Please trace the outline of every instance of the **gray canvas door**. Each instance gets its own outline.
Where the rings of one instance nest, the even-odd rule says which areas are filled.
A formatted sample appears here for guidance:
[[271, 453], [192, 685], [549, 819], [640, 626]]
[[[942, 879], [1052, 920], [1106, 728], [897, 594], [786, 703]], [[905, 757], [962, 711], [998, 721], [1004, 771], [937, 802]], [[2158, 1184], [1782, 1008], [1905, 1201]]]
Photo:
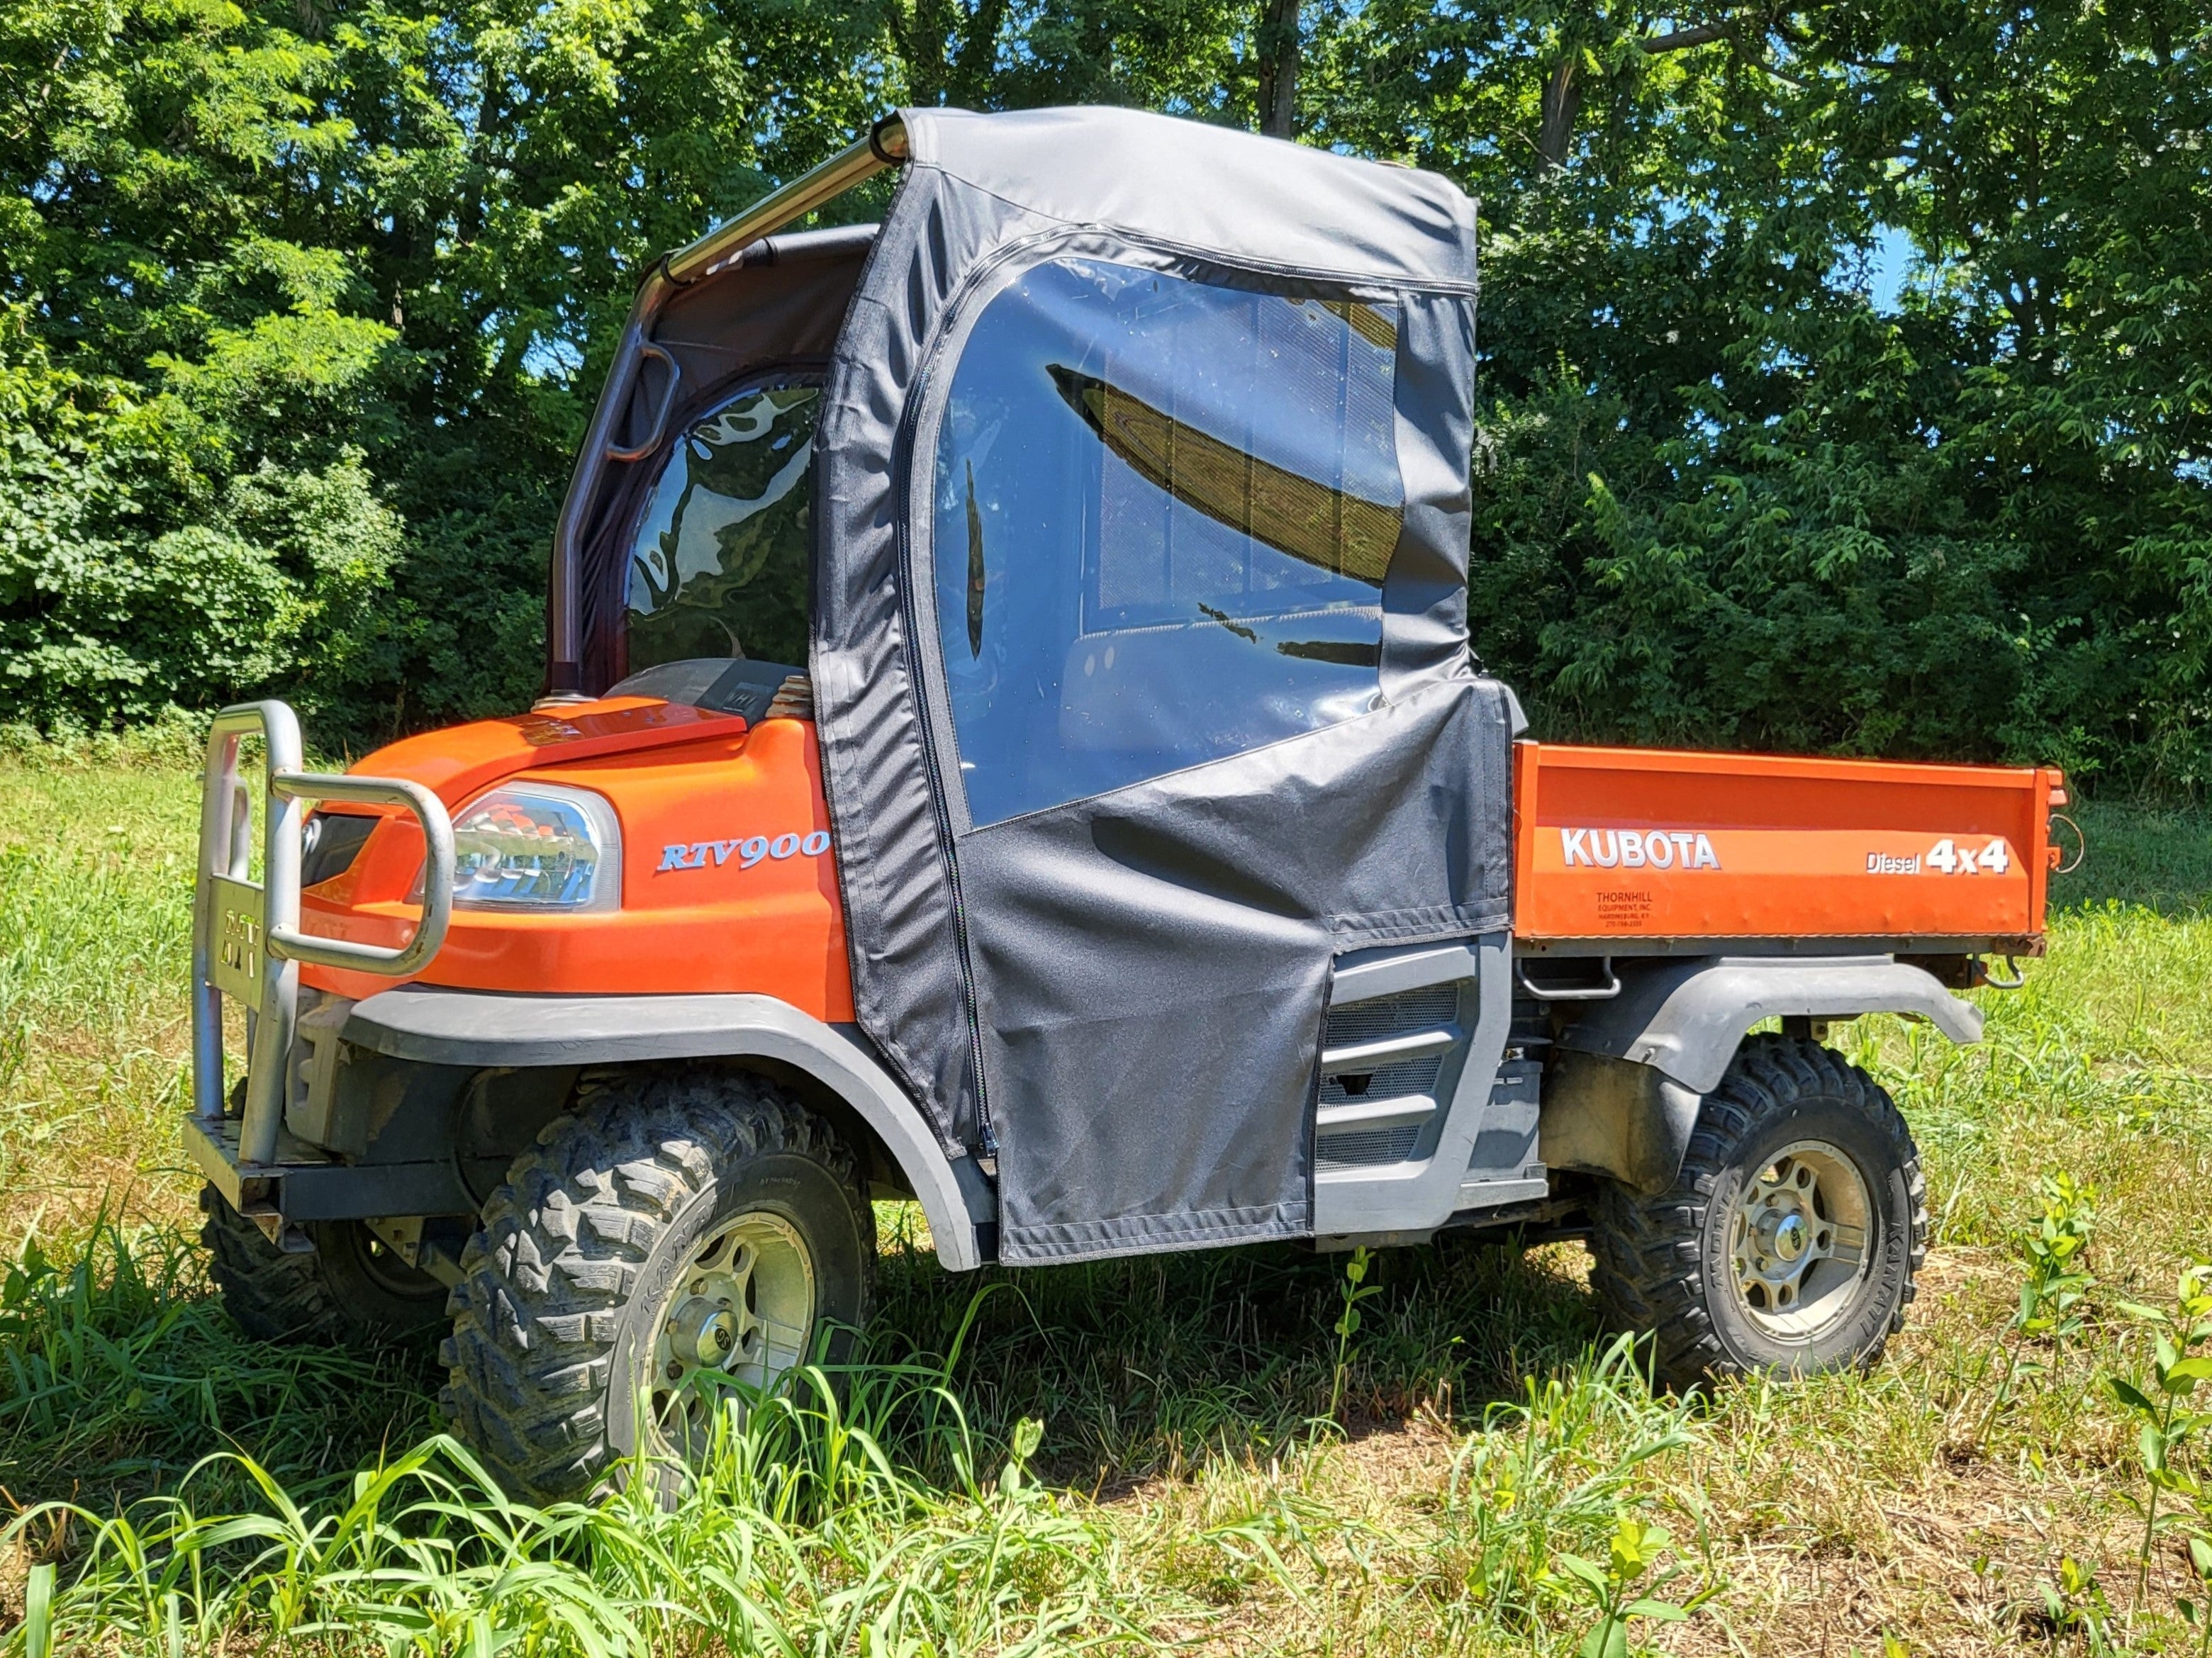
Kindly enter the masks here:
[[[1310, 1130], [1319, 1036], [1334, 958], [1373, 944], [1468, 938], [1506, 925], [1507, 712], [1503, 691], [1471, 669], [1463, 625], [1473, 311], [1470, 223], [1448, 185], [1386, 179], [1383, 219], [1407, 245], [1364, 273], [1196, 249], [1174, 226], [1103, 229], [1022, 203], [1029, 176], [970, 179], [1000, 153], [987, 143], [958, 168], [928, 119], [844, 336], [826, 398], [815, 670], [861, 1019], [957, 1146], [996, 1158], [1003, 1259], [1053, 1259], [1298, 1235], [1310, 1230]], [[1286, 148], [1121, 113], [1111, 122], [1227, 169], [1278, 160]], [[1336, 158], [1319, 158], [1322, 178], [1355, 217]], [[963, 142], [1006, 118], [954, 118]]]

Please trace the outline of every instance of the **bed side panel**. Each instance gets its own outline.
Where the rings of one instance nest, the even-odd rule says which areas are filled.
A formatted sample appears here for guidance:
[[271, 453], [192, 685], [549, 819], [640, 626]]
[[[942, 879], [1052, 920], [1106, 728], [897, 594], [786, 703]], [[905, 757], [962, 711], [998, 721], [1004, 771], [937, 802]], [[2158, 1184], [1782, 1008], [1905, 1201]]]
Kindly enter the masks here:
[[1978, 767], [1522, 744], [1516, 750], [1516, 933], [1522, 941], [1620, 939], [1626, 954], [1638, 940], [1774, 938], [2019, 940], [2041, 934], [2049, 854], [2048, 811], [2062, 798], [2060, 774], [2046, 768]]

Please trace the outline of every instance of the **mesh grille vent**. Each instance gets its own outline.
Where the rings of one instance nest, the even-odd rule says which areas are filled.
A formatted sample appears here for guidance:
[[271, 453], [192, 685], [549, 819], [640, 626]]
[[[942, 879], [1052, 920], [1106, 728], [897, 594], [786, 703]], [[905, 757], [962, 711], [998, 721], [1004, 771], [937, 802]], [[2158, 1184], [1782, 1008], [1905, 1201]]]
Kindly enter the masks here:
[[1324, 1047], [1338, 1048], [1435, 1028], [1452, 1023], [1458, 1008], [1458, 986], [1455, 983], [1445, 983], [1332, 1008], [1328, 1016]]
[[[1387, 1065], [1370, 1073], [1323, 1076], [1319, 1100], [1322, 1105], [1340, 1104], [1358, 1101], [1375, 1101], [1433, 1093], [1443, 1055], [1437, 1054]], [[1364, 1080], [1365, 1087], [1357, 1086]]]
[[1401, 1127], [1319, 1136], [1316, 1141], [1316, 1159], [1322, 1168], [1382, 1164], [1404, 1161], [1413, 1156], [1419, 1130], [1419, 1124]]

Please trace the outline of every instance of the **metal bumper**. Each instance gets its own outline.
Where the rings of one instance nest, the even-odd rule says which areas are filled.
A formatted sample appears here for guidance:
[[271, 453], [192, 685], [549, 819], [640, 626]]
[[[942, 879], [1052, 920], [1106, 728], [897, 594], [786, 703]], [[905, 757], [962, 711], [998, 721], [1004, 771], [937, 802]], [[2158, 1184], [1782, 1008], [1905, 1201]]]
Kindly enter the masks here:
[[[275, 1211], [265, 1200], [276, 1176], [295, 1168], [336, 1170], [325, 1154], [288, 1140], [282, 1126], [291, 1078], [301, 962], [402, 978], [418, 973], [441, 946], [449, 924], [454, 859], [452, 824], [443, 805], [428, 789], [409, 780], [305, 772], [297, 717], [287, 704], [273, 700], [226, 707], [215, 719], [209, 736], [197, 861], [192, 947], [192, 1116], [184, 1136], [188, 1152], [228, 1201], [274, 1228]], [[400, 807], [421, 824], [427, 848], [422, 916], [412, 940], [398, 950], [307, 936], [299, 931], [305, 801], [338, 800]], [[247, 1054], [242, 1112], [227, 1111], [222, 999], [227, 994], [245, 1008]], [[252, 880], [252, 793], [240, 774], [240, 744], [256, 735], [263, 744], [261, 881]]]

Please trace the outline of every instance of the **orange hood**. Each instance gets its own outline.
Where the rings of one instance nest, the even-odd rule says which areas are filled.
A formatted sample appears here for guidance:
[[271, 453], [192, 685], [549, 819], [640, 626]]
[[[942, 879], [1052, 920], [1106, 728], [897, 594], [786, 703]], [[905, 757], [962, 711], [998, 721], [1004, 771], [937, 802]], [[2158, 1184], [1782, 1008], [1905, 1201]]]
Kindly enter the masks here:
[[367, 775], [388, 776], [415, 781], [432, 790], [450, 811], [489, 786], [515, 773], [697, 740], [736, 738], [748, 728], [743, 717], [650, 698], [625, 697], [599, 701], [558, 712], [534, 712], [435, 730], [400, 739], [368, 755], [349, 769]]

